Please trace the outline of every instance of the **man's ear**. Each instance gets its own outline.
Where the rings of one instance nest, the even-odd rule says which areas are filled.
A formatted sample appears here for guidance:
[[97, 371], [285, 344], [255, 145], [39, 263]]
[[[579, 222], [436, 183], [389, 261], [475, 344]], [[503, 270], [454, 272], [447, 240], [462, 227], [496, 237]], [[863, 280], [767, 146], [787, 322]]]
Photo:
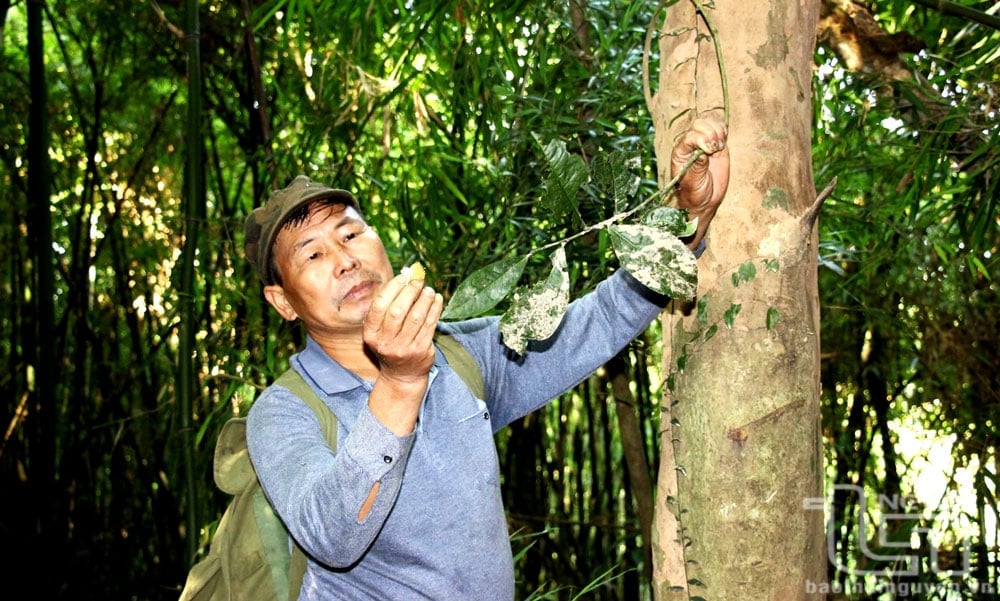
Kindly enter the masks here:
[[277, 311], [283, 318], [289, 321], [294, 321], [297, 317], [297, 313], [288, 300], [281, 285], [269, 285], [264, 287], [264, 295], [266, 299]]

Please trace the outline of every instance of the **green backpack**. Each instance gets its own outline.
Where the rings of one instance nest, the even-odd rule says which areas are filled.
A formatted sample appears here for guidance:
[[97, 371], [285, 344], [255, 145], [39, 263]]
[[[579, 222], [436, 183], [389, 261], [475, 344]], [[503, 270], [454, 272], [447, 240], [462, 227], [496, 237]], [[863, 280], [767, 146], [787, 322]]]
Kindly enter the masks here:
[[[214, 479], [219, 488], [233, 497], [219, 522], [206, 557], [194, 565], [189, 572], [179, 601], [294, 601], [298, 596], [306, 566], [305, 554], [294, 541], [290, 541], [289, 534], [265, 497], [256, 476], [247, 451], [245, 417], [228, 419], [217, 440], [214, 458]], [[290, 368], [275, 381], [298, 395], [317, 414], [325, 437], [333, 450], [337, 448], [337, 419], [298, 373]], [[459, 374], [478, 398], [485, 398], [482, 376], [471, 355], [450, 336], [438, 335], [435, 340], [454, 371]]]

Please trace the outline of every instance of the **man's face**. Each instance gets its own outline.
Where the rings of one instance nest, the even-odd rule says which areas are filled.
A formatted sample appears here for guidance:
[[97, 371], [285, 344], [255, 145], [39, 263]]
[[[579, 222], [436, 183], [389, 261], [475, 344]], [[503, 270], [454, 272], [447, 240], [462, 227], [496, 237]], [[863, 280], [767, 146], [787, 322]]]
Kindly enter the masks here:
[[286, 320], [300, 318], [313, 336], [360, 329], [375, 295], [382, 285], [393, 277], [393, 271], [381, 240], [354, 208], [341, 205], [313, 207], [303, 223], [284, 226], [277, 235], [272, 251], [283, 285], [269, 285], [264, 288], [265, 297]]

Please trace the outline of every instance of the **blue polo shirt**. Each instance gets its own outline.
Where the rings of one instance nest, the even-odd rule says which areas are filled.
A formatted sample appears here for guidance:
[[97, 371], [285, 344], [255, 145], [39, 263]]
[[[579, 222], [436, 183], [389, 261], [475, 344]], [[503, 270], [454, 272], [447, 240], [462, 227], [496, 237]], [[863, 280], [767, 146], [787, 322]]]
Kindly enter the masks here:
[[[514, 596], [513, 560], [499, 484], [499, 468], [494, 435], [502, 427], [539, 408], [583, 380], [642, 332], [658, 315], [667, 299], [648, 290], [622, 269], [571, 304], [559, 328], [548, 340], [531, 342], [525, 354], [517, 355], [502, 344], [496, 316], [439, 325], [440, 330], [455, 337], [473, 356], [484, 377], [487, 400], [477, 399], [438, 351], [414, 433], [398, 437], [374, 418], [366, 403], [372, 386], [335, 362], [311, 339], [290, 361], [339, 419], [339, 440], [336, 452], [327, 445], [318, 421], [307, 405], [286, 389], [275, 384], [263, 391], [249, 412], [247, 426], [249, 452], [264, 491], [298, 543], [310, 555], [300, 600], [358, 600], [511, 601]], [[375, 482], [381, 483], [376, 502], [364, 520], [358, 521], [357, 514]]]

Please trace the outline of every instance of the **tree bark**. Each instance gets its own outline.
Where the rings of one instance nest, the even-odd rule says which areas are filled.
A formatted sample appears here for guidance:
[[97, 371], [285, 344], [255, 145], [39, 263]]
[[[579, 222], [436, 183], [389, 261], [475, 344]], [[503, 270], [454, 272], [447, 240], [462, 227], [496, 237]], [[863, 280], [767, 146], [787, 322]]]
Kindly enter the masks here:
[[193, 497], [195, 484], [194, 463], [195, 435], [191, 421], [194, 394], [198, 388], [194, 355], [197, 314], [195, 303], [195, 260], [200, 234], [200, 226], [206, 211], [205, 206], [202, 122], [202, 102], [199, 4], [198, 0], [186, 0], [186, 39], [188, 84], [187, 157], [185, 172], [185, 234], [182, 252], [178, 295], [181, 300], [180, 341], [177, 362], [177, 402], [183, 439], [182, 458], [185, 486], [189, 496], [186, 517], [188, 525], [187, 538], [187, 556], [193, 560], [197, 552], [199, 519]]
[[[53, 250], [50, 152], [51, 134], [48, 116], [49, 106], [48, 82], [45, 66], [44, 23], [45, 3], [41, 0], [30, 0], [27, 4], [27, 46], [31, 100], [28, 118], [27, 160], [28, 234], [33, 269], [29, 275], [32, 318], [28, 319], [26, 359], [32, 371], [23, 373], [32, 396], [29, 400], [29, 416], [31, 461], [25, 461], [35, 519], [28, 556], [35, 557], [63, 547], [66, 536], [66, 508], [58, 491], [58, 469], [57, 443], [59, 411], [56, 386], [59, 367], [55, 339], [55, 259]], [[50, 581], [42, 579], [36, 592], [48, 597], [54, 590]], [[15, 557], [15, 574], [24, 557]], [[64, 556], [56, 550], [53, 559], [64, 560]]]
[[612, 387], [620, 433], [623, 455], [638, 513], [643, 551], [643, 580], [650, 580], [652, 575], [652, 534], [654, 493], [652, 480], [643, 441], [642, 425], [636, 410], [636, 400], [629, 387], [630, 379], [623, 351], [605, 365]]
[[745, 599], [787, 601], [818, 598], [826, 575], [823, 512], [804, 508], [822, 493], [819, 394], [819, 310], [817, 286], [815, 217], [818, 203], [811, 170], [812, 70], [818, 4], [770, 0], [765, 3], [716, 2], [712, 11], [695, 2], [682, 2], [667, 8], [659, 29], [658, 89], [647, 96], [656, 129], [656, 149], [661, 187], [669, 183], [669, 154], [676, 138], [696, 116], [714, 113], [729, 120], [732, 175], [728, 195], [710, 229], [707, 252], [701, 257], [697, 304], [679, 302], [664, 317], [664, 370], [669, 386], [662, 419], [663, 439], [654, 540], [654, 592], [656, 599]]

